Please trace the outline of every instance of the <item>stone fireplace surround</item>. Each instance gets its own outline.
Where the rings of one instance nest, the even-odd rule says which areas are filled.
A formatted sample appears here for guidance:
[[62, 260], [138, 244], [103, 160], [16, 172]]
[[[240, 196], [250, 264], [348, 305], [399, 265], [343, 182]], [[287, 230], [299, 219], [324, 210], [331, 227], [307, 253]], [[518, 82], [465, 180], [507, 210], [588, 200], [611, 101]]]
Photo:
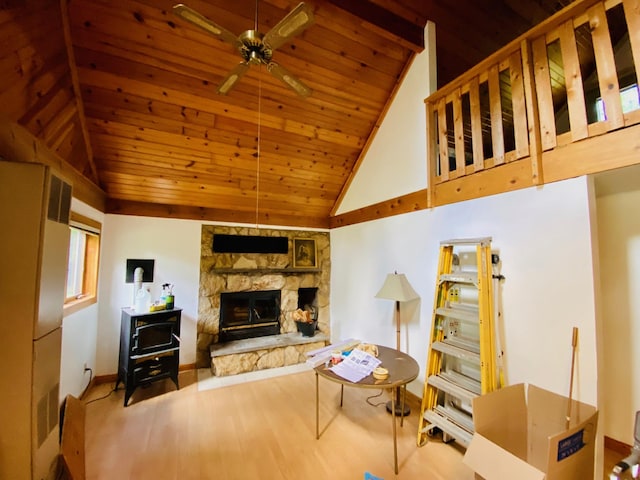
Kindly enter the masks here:
[[[329, 235], [325, 232], [203, 225], [201, 233], [201, 251], [199, 297], [197, 328], [197, 367], [202, 368], [211, 367], [214, 375], [226, 375], [304, 362], [305, 352], [324, 345], [329, 336], [329, 300], [330, 254]], [[219, 344], [220, 293], [225, 292], [256, 291], [261, 290], [281, 290], [281, 334], [271, 342], [267, 336], [257, 342], [262, 347], [248, 348], [256, 339], [239, 340], [231, 343], [246, 342], [230, 350], [228, 344]], [[215, 253], [212, 248], [214, 234], [271, 236], [288, 237], [289, 254], [227, 253]], [[318, 330], [315, 337], [302, 338], [292, 317], [292, 313], [298, 308], [298, 292], [299, 288], [317, 288]], [[293, 238], [315, 239], [317, 248], [317, 268], [292, 268]], [[212, 359], [212, 351], [219, 347], [236, 353]]]

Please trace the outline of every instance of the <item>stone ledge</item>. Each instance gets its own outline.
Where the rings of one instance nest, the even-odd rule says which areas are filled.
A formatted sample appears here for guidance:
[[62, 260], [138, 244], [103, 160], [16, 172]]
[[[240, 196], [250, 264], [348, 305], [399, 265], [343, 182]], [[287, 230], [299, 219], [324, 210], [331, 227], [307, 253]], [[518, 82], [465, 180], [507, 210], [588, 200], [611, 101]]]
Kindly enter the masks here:
[[304, 337], [298, 332], [288, 333], [232, 341], [221, 344], [211, 344], [210, 349], [211, 357], [214, 358], [219, 356], [251, 352], [259, 350], [271, 349], [297, 345], [301, 345], [331, 340], [327, 334], [317, 333], [312, 337]]
[[298, 364], [306, 361], [306, 352], [326, 346], [329, 342], [329, 335], [318, 333], [313, 337], [304, 337], [299, 333], [284, 334], [229, 342], [221, 345], [214, 344], [210, 346], [211, 358], [211, 371], [214, 376], [224, 376]]

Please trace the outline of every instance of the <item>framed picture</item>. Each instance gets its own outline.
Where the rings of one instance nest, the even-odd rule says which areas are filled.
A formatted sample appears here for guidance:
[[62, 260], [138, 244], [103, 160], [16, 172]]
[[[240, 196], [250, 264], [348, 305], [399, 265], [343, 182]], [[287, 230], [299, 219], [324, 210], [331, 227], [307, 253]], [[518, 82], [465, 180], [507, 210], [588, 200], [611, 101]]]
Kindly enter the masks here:
[[293, 268], [317, 268], [318, 264], [316, 242], [314, 239], [302, 238], [293, 238]]

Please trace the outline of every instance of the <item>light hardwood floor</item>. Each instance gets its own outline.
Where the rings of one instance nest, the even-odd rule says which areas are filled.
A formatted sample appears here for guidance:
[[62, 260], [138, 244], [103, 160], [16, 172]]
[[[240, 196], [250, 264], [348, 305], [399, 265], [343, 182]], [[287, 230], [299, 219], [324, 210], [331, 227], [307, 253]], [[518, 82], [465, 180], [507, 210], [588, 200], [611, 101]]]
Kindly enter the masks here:
[[[86, 471], [88, 480], [116, 479], [146, 480], [195, 479], [230, 480], [278, 479], [295, 480], [362, 480], [366, 471], [382, 479], [473, 480], [474, 473], [462, 463], [463, 450], [455, 444], [444, 444], [436, 437], [420, 449], [416, 446], [417, 424], [417, 408], [405, 419], [404, 428], [398, 428], [398, 459], [400, 471], [397, 477], [393, 471], [393, 449], [390, 418], [382, 403], [388, 399], [386, 395], [369, 400], [379, 407], [369, 405], [365, 399], [379, 391], [345, 388], [344, 407], [339, 408], [339, 385], [320, 379], [320, 440], [315, 439], [315, 375], [309, 371], [202, 391], [198, 387], [196, 370], [180, 373], [181, 388], [178, 392], [170, 381], [160, 382], [134, 392], [129, 407], [123, 408], [123, 389], [113, 392], [105, 398], [86, 404]], [[87, 402], [108, 394], [114, 384], [104, 384], [93, 388], [84, 398]]]
[[[195, 371], [180, 373], [181, 389], [176, 392], [171, 382], [160, 382], [135, 392], [128, 407], [123, 407], [123, 391], [119, 390], [106, 398], [88, 404], [86, 411], [86, 470], [88, 480], [201, 479], [230, 480], [259, 479], [324, 480], [363, 479], [366, 472], [384, 479], [450, 479], [473, 480], [474, 474], [461, 463], [462, 451], [455, 446], [444, 444], [435, 439], [424, 447], [416, 448], [417, 416], [415, 408], [398, 431], [398, 459], [400, 472], [397, 478], [393, 471], [393, 449], [390, 417], [383, 404], [376, 408], [368, 404], [365, 398], [379, 391], [345, 388], [344, 407], [339, 408], [339, 388], [337, 384], [320, 379], [320, 440], [315, 439], [315, 375], [309, 371], [204, 391], [198, 391]], [[108, 393], [114, 386], [105, 384], [93, 388], [86, 397], [87, 402]], [[386, 402], [388, 397], [371, 398], [372, 403]]]

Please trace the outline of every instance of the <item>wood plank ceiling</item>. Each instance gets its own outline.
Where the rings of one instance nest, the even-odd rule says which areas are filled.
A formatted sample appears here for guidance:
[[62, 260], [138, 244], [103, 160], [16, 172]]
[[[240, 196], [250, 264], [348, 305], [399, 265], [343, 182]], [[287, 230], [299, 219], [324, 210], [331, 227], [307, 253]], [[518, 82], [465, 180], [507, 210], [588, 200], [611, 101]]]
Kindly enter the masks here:
[[[423, 49], [423, 29], [428, 19], [436, 23], [439, 84], [446, 83], [567, 3], [555, 0], [460, 0], [453, 2], [430, 0], [309, 0], [316, 23], [275, 51], [273, 58], [314, 90], [308, 98], [301, 98], [261, 67], [253, 66], [227, 96], [216, 95], [217, 85], [241, 59], [233, 47], [172, 14], [173, 0], [72, 0], [68, 6], [68, 19], [89, 140], [99, 186], [106, 191], [108, 212], [322, 228], [328, 226], [330, 214], [371, 134], [375, 132], [387, 104], [413, 55]], [[255, 26], [264, 34], [297, 5], [297, 0], [187, 0], [190, 7], [237, 35]], [[84, 170], [90, 179], [89, 161]]]

